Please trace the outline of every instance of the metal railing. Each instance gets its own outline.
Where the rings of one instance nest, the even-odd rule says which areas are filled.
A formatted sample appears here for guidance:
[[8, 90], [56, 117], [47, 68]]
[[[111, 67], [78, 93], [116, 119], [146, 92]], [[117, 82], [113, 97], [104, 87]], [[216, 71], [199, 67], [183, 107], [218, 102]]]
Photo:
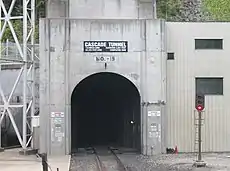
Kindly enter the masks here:
[[[21, 65], [22, 59], [16, 43], [11, 42], [7, 40], [6, 42], [0, 44], [1, 47], [0, 52], [1, 50], [0, 56], [1, 70], [12, 69], [20, 69], [22, 64]], [[37, 45], [34, 45], [34, 51], [35, 55], [34, 62], [38, 63], [36, 65], [38, 68], [39, 58], [39, 44], [35, 44]], [[28, 44], [27, 47], [27, 60], [32, 62], [31, 55], [31, 49], [32, 45]], [[23, 44], [20, 44], [21, 48], [23, 47]], [[18, 61], [18, 65], [17, 63]]]

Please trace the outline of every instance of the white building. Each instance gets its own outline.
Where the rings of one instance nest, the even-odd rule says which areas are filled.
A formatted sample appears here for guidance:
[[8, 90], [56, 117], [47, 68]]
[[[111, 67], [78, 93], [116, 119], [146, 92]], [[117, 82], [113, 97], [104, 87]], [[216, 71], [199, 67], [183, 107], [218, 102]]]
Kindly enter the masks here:
[[[204, 121], [202, 137], [203, 147], [203, 151], [209, 152], [220, 151], [230, 151], [230, 125], [228, 122], [230, 119], [230, 107], [229, 103], [230, 97], [230, 74], [228, 70], [230, 61], [230, 23], [180, 23], [166, 22], [167, 44], [167, 52], [174, 53], [174, 60], [167, 59], [167, 113], [167, 146], [175, 147], [177, 144], [179, 151], [186, 152], [190, 152], [194, 151], [195, 135], [194, 117], [195, 107], [195, 93], [199, 91], [205, 94], [205, 104]], [[171, 59], [172, 55], [169, 56]]]

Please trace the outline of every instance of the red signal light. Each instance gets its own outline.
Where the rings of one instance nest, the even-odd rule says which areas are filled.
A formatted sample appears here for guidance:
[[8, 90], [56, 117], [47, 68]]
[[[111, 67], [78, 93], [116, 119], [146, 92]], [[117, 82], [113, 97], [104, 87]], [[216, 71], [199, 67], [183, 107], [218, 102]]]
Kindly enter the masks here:
[[202, 111], [204, 108], [205, 107], [201, 105], [197, 105], [196, 108], [198, 111]]

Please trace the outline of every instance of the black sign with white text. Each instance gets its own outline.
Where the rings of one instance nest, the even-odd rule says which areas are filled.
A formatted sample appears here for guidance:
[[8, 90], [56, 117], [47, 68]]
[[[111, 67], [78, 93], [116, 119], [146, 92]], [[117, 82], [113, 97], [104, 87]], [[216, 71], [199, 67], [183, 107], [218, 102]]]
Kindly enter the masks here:
[[84, 52], [128, 52], [128, 42], [126, 41], [84, 41]]

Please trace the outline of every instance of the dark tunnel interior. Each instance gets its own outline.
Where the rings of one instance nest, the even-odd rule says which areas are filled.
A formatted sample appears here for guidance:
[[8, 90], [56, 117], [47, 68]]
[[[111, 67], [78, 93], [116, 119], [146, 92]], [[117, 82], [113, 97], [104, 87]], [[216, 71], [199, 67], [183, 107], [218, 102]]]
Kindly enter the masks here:
[[112, 146], [118, 148], [128, 148], [140, 151], [141, 132], [140, 105], [140, 96], [139, 92], [134, 84], [126, 78], [118, 74], [105, 72], [101, 73], [97, 73], [90, 76], [81, 81], [75, 88], [72, 94], [71, 101], [71, 140], [72, 152], [76, 151], [80, 148], [84, 148], [96, 146]]

